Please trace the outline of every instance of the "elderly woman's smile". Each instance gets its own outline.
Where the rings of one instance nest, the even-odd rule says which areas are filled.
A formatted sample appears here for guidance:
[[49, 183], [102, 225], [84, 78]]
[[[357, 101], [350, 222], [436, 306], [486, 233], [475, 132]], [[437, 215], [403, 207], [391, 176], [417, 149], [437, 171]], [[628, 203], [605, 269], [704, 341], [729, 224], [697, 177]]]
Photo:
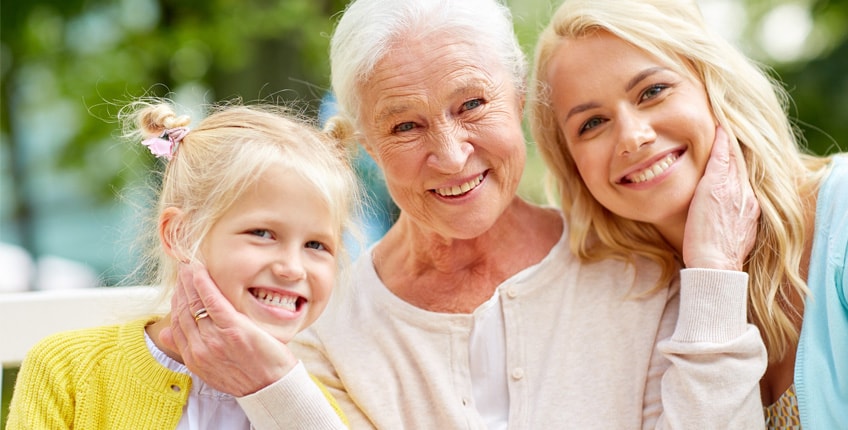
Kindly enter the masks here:
[[479, 186], [483, 181], [485, 174], [480, 174], [471, 180], [458, 185], [443, 187], [435, 189], [432, 191], [443, 197], [460, 197]]

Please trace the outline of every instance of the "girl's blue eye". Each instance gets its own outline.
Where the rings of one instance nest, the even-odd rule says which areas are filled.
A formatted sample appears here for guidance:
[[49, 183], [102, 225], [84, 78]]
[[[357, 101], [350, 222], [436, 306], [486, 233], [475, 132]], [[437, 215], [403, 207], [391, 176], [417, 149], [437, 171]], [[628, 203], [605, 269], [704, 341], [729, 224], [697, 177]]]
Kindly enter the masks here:
[[310, 241], [305, 244], [306, 248], [309, 248], [318, 250], [322, 250], [326, 249], [326, 248], [323, 243], [316, 241]]
[[415, 128], [415, 124], [411, 122], [405, 122], [395, 126], [393, 130], [395, 132], [404, 132], [409, 131]]
[[478, 107], [482, 105], [482, 103], [483, 103], [481, 99], [474, 99], [472, 100], [466, 101], [462, 106], [464, 111], [465, 110], [470, 110]]
[[251, 235], [252, 234], [256, 236], [268, 239], [272, 238], [271, 232], [269, 230], [263, 229], [256, 229], [251, 231]]

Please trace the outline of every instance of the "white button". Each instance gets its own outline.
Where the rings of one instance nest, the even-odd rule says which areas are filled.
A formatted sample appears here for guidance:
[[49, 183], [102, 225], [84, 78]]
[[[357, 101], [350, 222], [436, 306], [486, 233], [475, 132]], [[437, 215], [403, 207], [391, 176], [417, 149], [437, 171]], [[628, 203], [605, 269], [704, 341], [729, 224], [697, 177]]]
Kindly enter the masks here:
[[462, 400], [462, 404], [463, 406], [467, 406], [469, 402], [468, 399], [464, 398]]
[[516, 298], [518, 296], [518, 292], [517, 292], [515, 287], [510, 287], [507, 291], [507, 296], [512, 299]]
[[517, 380], [519, 380], [523, 378], [524, 374], [524, 372], [522, 368], [518, 367], [513, 369], [512, 373], [512, 377]]

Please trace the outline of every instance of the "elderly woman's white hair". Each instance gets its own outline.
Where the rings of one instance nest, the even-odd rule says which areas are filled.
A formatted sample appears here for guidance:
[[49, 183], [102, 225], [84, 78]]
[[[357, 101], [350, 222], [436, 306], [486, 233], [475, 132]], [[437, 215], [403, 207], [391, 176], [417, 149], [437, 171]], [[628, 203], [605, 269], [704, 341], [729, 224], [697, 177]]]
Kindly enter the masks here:
[[522, 96], [526, 90], [527, 61], [515, 35], [510, 11], [500, 0], [356, 0], [349, 4], [336, 28], [331, 41], [330, 55], [332, 87], [338, 101], [340, 112], [355, 124], [359, 123], [358, 109], [360, 98], [359, 85], [367, 80], [378, 62], [406, 37], [425, 38], [447, 32], [459, 35], [497, 56], [504, 67], [512, 73], [514, 84]]

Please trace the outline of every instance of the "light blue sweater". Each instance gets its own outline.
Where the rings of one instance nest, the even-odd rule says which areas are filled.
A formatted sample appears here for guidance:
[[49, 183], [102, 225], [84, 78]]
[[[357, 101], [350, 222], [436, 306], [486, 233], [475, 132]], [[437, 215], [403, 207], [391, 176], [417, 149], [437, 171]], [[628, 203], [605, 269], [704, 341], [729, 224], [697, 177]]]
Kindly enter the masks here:
[[803, 322], [797, 354], [794, 380], [803, 429], [843, 429], [848, 427], [848, 294], [845, 283], [848, 278], [848, 186], [848, 156], [834, 157], [832, 170], [820, 190], [817, 203], [814, 240], [807, 281], [812, 294], [806, 301]]

